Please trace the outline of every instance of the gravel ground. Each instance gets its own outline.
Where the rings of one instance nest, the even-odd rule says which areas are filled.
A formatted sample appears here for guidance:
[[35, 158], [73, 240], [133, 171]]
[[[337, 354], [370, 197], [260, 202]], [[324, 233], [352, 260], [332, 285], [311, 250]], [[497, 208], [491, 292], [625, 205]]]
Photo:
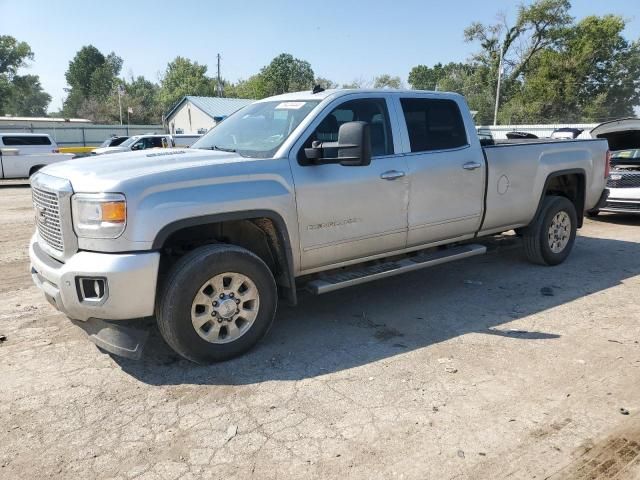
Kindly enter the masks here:
[[0, 478], [274, 479], [279, 478], [534, 479], [640, 478], [640, 218], [603, 215], [587, 222], [567, 263], [554, 268], [536, 267], [525, 262], [517, 238], [510, 236], [491, 238], [487, 255], [317, 297], [305, 296], [297, 308], [281, 307], [269, 336], [253, 351], [239, 359], [208, 367], [195, 366], [176, 357], [162, 341], [153, 323], [145, 357], [137, 362], [102, 354], [81, 331], [50, 306], [30, 281], [26, 246], [33, 227], [29, 188], [13, 182], [0, 187], [0, 334], [7, 337], [0, 344]]

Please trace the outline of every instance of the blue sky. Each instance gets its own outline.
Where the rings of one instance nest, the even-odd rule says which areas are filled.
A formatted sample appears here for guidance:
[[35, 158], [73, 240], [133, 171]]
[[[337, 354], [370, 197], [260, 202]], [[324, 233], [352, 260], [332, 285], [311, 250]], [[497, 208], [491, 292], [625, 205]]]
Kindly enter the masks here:
[[[43, 86], [54, 98], [49, 110], [58, 111], [64, 97], [64, 73], [76, 51], [83, 45], [93, 44], [104, 53], [114, 51], [124, 59], [123, 75], [142, 75], [156, 82], [169, 61], [179, 54], [209, 66], [210, 75], [215, 73], [216, 53], [222, 54], [222, 77], [235, 81], [253, 74], [280, 52], [287, 52], [310, 62], [316, 74], [343, 83], [358, 78], [370, 79], [381, 72], [400, 76], [405, 81], [413, 65], [465, 60], [476, 47], [463, 41], [463, 29], [473, 21], [492, 22], [500, 11], [513, 18], [519, 3], [503, 0], [430, 2], [413, 0], [387, 2], [335, 0], [298, 2], [279, 0], [183, 1], [140, 0], [134, 1], [0, 0], [0, 33], [12, 35], [30, 44], [35, 53], [35, 60], [27, 71], [40, 75]], [[628, 39], [640, 39], [640, 3], [636, 0], [609, 0], [605, 2], [574, 0], [572, 14], [579, 18], [592, 14], [616, 13], [629, 20], [625, 34]]]

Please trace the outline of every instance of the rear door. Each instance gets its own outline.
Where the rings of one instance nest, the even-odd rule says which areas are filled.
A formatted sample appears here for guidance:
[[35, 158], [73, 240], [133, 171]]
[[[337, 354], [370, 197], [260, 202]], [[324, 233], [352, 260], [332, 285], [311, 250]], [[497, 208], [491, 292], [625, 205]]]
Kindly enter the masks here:
[[402, 118], [403, 140], [410, 183], [408, 221], [408, 247], [426, 244], [443, 240], [473, 235], [478, 229], [482, 220], [486, 166], [481, 148], [477, 140], [468, 138], [467, 131], [473, 131], [472, 124], [465, 129], [465, 122], [472, 123], [471, 117], [464, 118], [459, 105], [454, 99], [426, 95], [406, 96], [398, 94], [396, 106]]
[[[295, 187], [299, 226], [302, 269], [309, 270], [405, 248], [406, 242], [408, 188], [405, 159], [398, 152], [400, 146], [397, 125], [390, 113], [390, 100], [386, 94], [356, 94], [340, 97], [328, 106], [314, 121], [301, 139], [292, 150], [291, 164]], [[337, 140], [339, 126], [348, 121], [365, 121], [371, 125], [372, 157], [371, 165], [353, 167], [330, 164], [319, 165], [309, 164], [304, 155], [304, 148], [309, 147], [314, 140], [332, 142]]]

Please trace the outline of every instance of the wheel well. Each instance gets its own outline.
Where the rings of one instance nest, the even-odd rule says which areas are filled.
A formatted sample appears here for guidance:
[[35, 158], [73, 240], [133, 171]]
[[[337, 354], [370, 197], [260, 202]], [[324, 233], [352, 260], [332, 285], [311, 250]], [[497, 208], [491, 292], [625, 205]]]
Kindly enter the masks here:
[[582, 227], [584, 214], [585, 194], [585, 178], [583, 173], [567, 173], [554, 176], [548, 179], [543, 197], [550, 195], [564, 196], [574, 204], [576, 210], [578, 221], [578, 228]]
[[31, 167], [29, 171], [29, 176], [33, 175], [35, 173], [44, 166], [42, 165], [37, 165], [32, 167]]
[[284, 297], [295, 303], [295, 285], [286, 247], [286, 232], [281, 231], [272, 219], [264, 217], [256, 218], [227, 220], [188, 226], [174, 231], [165, 239], [160, 248], [161, 254], [160, 274], [166, 273], [177, 260], [186, 253], [201, 246], [214, 243], [226, 243], [242, 247], [252, 252], [262, 259], [272, 272], [278, 286], [286, 293]]

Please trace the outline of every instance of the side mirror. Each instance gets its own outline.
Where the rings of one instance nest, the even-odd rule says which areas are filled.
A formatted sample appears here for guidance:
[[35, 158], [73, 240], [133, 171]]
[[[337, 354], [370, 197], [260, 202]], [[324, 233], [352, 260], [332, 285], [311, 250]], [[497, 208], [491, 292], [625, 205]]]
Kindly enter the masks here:
[[305, 151], [306, 158], [315, 164], [339, 164], [343, 166], [366, 166], [370, 164], [371, 160], [371, 151], [370, 128], [368, 123], [360, 121], [346, 122], [339, 129], [337, 142], [313, 142], [312, 148], [306, 148]]

